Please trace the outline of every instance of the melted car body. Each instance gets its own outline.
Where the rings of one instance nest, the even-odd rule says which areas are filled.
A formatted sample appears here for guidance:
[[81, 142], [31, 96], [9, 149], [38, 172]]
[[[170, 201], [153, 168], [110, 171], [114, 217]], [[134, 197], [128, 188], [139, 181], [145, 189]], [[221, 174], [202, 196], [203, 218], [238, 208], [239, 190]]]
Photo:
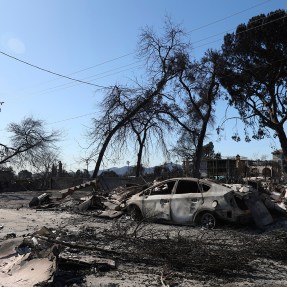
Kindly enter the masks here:
[[210, 181], [193, 178], [173, 178], [158, 183], [131, 197], [127, 202], [127, 208], [133, 217], [141, 217], [146, 219], [167, 221], [178, 224], [194, 224], [199, 223], [213, 228], [219, 219], [231, 222], [242, 222], [250, 220], [250, 212], [244, 203], [240, 194], [228, 187]]

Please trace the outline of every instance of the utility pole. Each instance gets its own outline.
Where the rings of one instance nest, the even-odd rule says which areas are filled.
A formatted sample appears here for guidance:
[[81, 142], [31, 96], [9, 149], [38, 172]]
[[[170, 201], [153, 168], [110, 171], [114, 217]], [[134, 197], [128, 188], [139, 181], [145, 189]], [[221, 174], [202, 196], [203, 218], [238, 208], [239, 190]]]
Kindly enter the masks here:
[[87, 166], [87, 170], [88, 172], [89, 160], [89, 159], [86, 159], [85, 161]]

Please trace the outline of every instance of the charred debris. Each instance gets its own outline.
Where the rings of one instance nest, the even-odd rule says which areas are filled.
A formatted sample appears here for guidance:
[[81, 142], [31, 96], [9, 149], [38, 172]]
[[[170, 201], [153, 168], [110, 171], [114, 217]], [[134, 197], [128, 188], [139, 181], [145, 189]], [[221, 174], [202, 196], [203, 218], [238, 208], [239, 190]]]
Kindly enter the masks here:
[[[104, 177], [99, 180], [94, 180], [69, 188], [58, 191], [56, 195], [48, 192], [42, 194], [37, 197], [33, 197], [29, 203], [30, 208], [45, 210], [67, 210], [88, 215], [113, 219], [130, 215], [127, 208], [127, 201], [133, 196], [156, 184], [156, 181], [148, 183], [140, 178], [134, 181], [124, 185], [120, 185], [120, 179], [117, 183], [109, 184]], [[263, 230], [275, 222], [277, 218], [286, 217], [287, 213], [287, 186], [254, 179], [256, 180], [248, 180], [243, 184], [226, 184], [220, 183], [221, 186], [229, 188], [233, 193], [235, 197], [237, 206], [243, 210], [249, 210], [253, 222], [259, 228]], [[148, 217], [142, 220], [148, 221]], [[212, 181], [206, 180], [207, 183]], [[216, 200], [216, 193], [214, 197]]]
[[[119, 186], [108, 190], [107, 185], [99, 181], [92, 181], [81, 185], [59, 191], [56, 195], [47, 192], [31, 199], [29, 203], [30, 208], [41, 210], [66, 210], [95, 218], [107, 218], [112, 219], [112, 228], [100, 230], [85, 225], [75, 233], [70, 230], [53, 230], [44, 226], [38, 230], [19, 238], [14, 234], [8, 234], [0, 243], [0, 260], [4, 262], [0, 279], [2, 286], [85, 286], [87, 275], [102, 276], [106, 273], [110, 273], [116, 278], [119, 266], [123, 266], [127, 263], [153, 270], [149, 275], [155, 278], [156, 286], [177, 286], [187, 278], [194, 280], [208, 280], [215, 277], [225, 282], [232, 280], [242, 280], [252, 272], [259, 275], [263, 268], [276, 269], [275, 261], [286, 263], [287, 253], [286, 248], [281, 248], [287, 243], [287, 234], [280, 229], [272, 229], [281, 219], [286, 217], [286, 186], [275, 186], [254, 182], [242, 185], [226, 185], [240, 195], [242, 208], [249, 208], [254, 222], [242, 229], [228, 228], [221, 232], [223, 225], [218, 229], [210, 230], [199, 228], [200, 232], [194, 235], [191, 227], [185, 227], [175, 232], [161, 229], [145, 220], [136, 222], [132, 220], [126, 209], [126, 202], [134, 195], [155, 183], [133, 183], [126, 186]], [[271, 222], [261, 217], [263, 215], [272, 218]], [[122, 286], [115, 282], [105, 286]], [[261, 261], [260, 267], [256, 262]], [[259, 237], [258, 233], [265, 234]]]

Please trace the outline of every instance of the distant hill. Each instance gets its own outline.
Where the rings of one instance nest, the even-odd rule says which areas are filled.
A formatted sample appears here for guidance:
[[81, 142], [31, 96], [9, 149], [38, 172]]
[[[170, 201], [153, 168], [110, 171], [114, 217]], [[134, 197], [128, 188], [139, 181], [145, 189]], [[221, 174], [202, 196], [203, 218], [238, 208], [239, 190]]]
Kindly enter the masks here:
[[128, 172], [128, 168], [131, 168], [127, 166], [122, 166], [124, 167], [112, 167], [107, 169], [101, 170], [99, 170], [99, 175], [104, 171], [113, 171], [119, 175], [121, 176], [127, 173]]
[[[104, 170], [100, 170], [99, 172], [99, 176], [103, 171], [113, 171], [119, 175], [120, 176], [124, 175], [128, 173], [128, 170], [133, 168], [133, 166], [124, 166], [122, 167], [112, 167]], [[148, 167], [150, 168], [145, 168], [145, 172], [146, 174], [151, 173], [153, 173], [154, 167]]]
[[[127, 174], [129, 169], [131, 169], [135, 166], [125, 166], [121, 167], [112, 167], [107, 169], [101, 170], [99, 171], [99, 175], [104, 171], [113, 171], [119, 175], [120, 176]], [[147, 174], [153, 173], [154, 169], [154, 167], [145, 167], [144, 171], [146, 175]], [[166, 164], [166, 165], [171, 171], [172, 167], [176, 165], [181, 168], [181, 165], [175, 164], [171, 162]]]

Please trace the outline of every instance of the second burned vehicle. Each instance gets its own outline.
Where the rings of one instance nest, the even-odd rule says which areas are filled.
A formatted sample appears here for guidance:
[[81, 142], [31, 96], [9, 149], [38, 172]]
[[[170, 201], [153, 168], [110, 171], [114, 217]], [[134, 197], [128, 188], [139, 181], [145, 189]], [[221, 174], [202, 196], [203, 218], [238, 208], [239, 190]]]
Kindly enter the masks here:
[[133, 219], [138, 220], [143, 218], [153, 220], [163, 220], [171, 223], [193, 225], [198, 224], [210, 228], [214, 228], [220, 220], [231, 222], [245, 222], [250, 220], [251, 214], [243, 199], [243, 195], [239, 192], [234, 191], [230, 188], [210, 181], [193, 178], [175, 178], [160, 182], [134, 195], [126, 202], [127, 210]]

